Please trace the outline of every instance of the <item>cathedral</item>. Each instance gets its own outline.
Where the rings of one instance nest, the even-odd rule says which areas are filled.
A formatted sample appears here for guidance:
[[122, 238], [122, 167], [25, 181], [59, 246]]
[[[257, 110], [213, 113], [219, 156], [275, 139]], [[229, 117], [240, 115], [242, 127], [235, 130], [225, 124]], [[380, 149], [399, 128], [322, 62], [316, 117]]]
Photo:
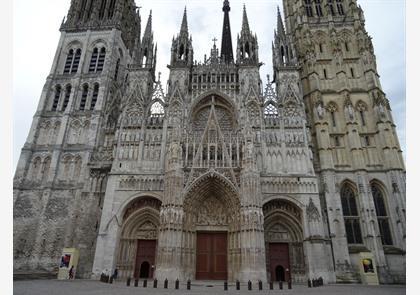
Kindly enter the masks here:
[[[118, 269], [119, 278], [154, 278], [167, 280], [289, 281], [299, 284], [321, 276], [325, 282], [363, 283], [363, 271], [376, 273], [380, 283], [405, 283], [406, 217], [405, 166], [389, 101], [381, 87], [371, 38], [366, 30], [363, 10], [355, 0], [283, 0], [283, 17], [273, 0], [273, 14], [277, 14], [272, 45], [273, 73], [268, 79], [260, 77], [259, 43], [244, 6], [242, 24], [234, 52], [231, 29], [229, 0], [213, 2], [220, 7], [221, 44], [193, 44], [186, 11], [179, 10], [180, 29], [172, 41], [168, 81], [162, 81], [156, 67], [158, 56], [151, 12], [144, 24], [134, 0], [73, 0], [60, 28], [61, 36], [26, 142], [22, 148], [14, 179], [14, 272], [53, 272], [58, 268], [63, 248], [76, 248], [80, 254], [76, 277], [97, 279], [103, 271]], [[194, 58], [194, 46], [211, 46], [209, 54], [199, 61]]]

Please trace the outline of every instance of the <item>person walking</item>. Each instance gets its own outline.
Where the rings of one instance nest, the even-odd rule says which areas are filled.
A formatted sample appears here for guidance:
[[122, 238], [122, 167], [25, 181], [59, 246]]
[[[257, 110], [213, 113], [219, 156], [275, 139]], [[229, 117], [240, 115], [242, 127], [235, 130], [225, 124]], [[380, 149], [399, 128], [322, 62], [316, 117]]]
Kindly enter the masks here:
[[116, 280], [118, 275], [118, 270], [116, 267], [113, 274], [113, 279]]
[[74, 266], [72, 265], [69, 271], [69, 278], [70, 280], [74, 278]]

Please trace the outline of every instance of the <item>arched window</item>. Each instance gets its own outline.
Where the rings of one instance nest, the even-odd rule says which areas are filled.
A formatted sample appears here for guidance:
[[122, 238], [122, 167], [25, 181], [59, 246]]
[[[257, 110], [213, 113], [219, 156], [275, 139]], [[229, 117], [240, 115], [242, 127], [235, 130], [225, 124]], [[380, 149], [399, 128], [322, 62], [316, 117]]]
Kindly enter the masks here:
[[322, 17], [323, 15], [321, 4], [321, 0], [315, 0], [315, 6], [316, 12], [318, 17]]
[[74, 57], [71, 69], [71, 72], [72, 74], [77, 73], [78, 68], [79, 66], [81, 55], [81, 49], [77, 49], [76, 52], [75, 56]]
[[66, 87], [64, 100], [62, 108], [62, 111], [65, 111], [68, 105], [71, 93], [72, 88], [71, 85], [67, 85]]
[[118, 78], [120, 63], [120, 59], [119, 57], [116, 63], [116, 66], [114, 76], [114, 80], [117, 80]]
[[378, 223], [381, 236], [382, 244], [385, 245], [391, 245], [393, 244], [391, 232], [389, 224], [389, 220], [386, 208], [384, 197], [382, 191], [378, 185], [374, 183], [371, 184], [371, 189], [375, 207], [377, 218]]
[[85, 110], [86, 103], [87, 101], [89, 86], [86, 84], [83, 85], [82, 96], [81, 98], [79, 110], [83, 111], [84, 110]]
[[106, 54], [106, 50], [103, 46], [100, 50], [100, 51], [95, 47], [93, 51], [89, 67], [89, 72], [91, 73], [96, 72], [100, 72], [103, 70], [105, 59]]
[[285, 53], [283, 45], [282, 47], [281, 45], [280, 49], [282, 61], [283, 65], [285, 62]]
[[92, 98], [90, 108], [90, 110], [94, 110], [95, 107], [97, 102], [99, 91], [99, 84], [96, 83], [94, 86]]
[[100, 52], [99, 55], [96, 71], [99, 72], [101, 72], [103, 69], [105, 60], [106, 52], [105, 48], [103, 47], [102, 47]]
[[51, 158], [47, 157], [44, 161], [43, 164], [41, 174], [42, 172], [42, 176], [41, 179], [43, 183], [47, 180], [51, 162]]
[[98, 58], [98, 48], [95, 47], [92, 54], [89, 68], [89, 72], [95, 72], [96, 70], [96, 66]]
[[363, 102], [359, 102], [357, 105], [357, 109], [359, 113], [360, 117], [360, 121], [362, 125], [362, 126], [366, 126], [366, 120], [365, 113], [367, 109], [367, 107]]
[[76, 49], [76, 53], [74, 50], [75, 49], [70, 49], [66, 59], [64, 70], [63, 74], [72, 74], [77, 73], [78, 68], [80, 61], [81, 53], [81, 49]]
[[335, 113], [334, 111], [330, 111], [330, 114], [333, 128], [334, 127], [336, 127], [336, 120]]
[[313, 12], [312, 7], [311, 0], [305, 0], [305, 7], [306, 13], [308, 17], [313, 17]]
[[338, 110], [338, 108], [336, 104], [332, 102], [330, 102], [327, 106], [327, 108], [326, 108], [330, 115], [331, 121], [332, 126], [335, 127], [337, 126], [336, 121], [336, 116], [335, 114]]
[[39, 171], [41, 168], [41, 159], [38, 157], [34, 159], [32, 166], [31, 176], [32, 180], [37, 180], [38, 178]]
[[57, 111], [58, 106], [61, 94], [61, 86], [59, 85], [57, 85], [55, 89], [54, 100], [53, 99], [52, 111]]
[[66, 62], [65, 61], [64, 72], [62, 73], [66, 74], [70, 73], [71, 68], [74, 56], [74, 50], [72, 49], [70, 49], [67, 55]]
[[327, 5], [328, 5], [328, 9], [329, 9], [331, 15], [334, 16], [335, 16], [335, 12], [333, 2], [333, 0], [328, 0]]
[[343, 213], [348, 244], [363, 244], [359, 217], [355, 193], [351, 186], [346, 183], [342, 188], [340, 193]]
[[343, 15], [345, 14], [343, 5], [343, 1], [341, 0], [336, 0], [337, 6], [337, 10], [339, 15]]

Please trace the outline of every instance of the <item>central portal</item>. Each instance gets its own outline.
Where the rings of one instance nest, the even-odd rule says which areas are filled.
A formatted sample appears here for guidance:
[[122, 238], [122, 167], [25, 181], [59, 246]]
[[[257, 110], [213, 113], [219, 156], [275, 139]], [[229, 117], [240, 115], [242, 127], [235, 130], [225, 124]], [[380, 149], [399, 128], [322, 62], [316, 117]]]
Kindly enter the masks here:
[[197, 234], [197, 249], [196, 280], [228, 280], [227, 267], [227, 233], [199, 232]]

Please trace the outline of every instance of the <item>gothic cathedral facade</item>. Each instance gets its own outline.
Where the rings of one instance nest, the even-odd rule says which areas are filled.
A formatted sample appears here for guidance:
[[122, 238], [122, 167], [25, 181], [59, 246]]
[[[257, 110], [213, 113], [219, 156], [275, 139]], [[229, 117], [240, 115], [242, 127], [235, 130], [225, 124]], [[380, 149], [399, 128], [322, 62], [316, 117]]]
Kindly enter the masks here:
[[79, 277], [97, 278], [103, 270], [118, 269], [120, 278], [143, 277], [173, 280], [304, 281], [321, 276], [326, 282], [360, 282], [358, 257], [361, 252], [371, 253], [381, 283], [405, 283], [405, 167], [389, 102], [381, 88], [371, 39], [366, 31], [363, 11], [356, 0], [283, 0], [284, 22], [279, 10], [272, 48], [273, 77], [266, 82], [261, 79], [258, 41], [249, 24], [245, 7], [235, 55], [233, 50], [229, 14], [231, 8], [228, 0], [220, 3], [224, 15], [221, 48], [214, 44], [209, 55], [196, 62], [185, 9], [180, 30], [172, 41], [169, 75], [165, 92], [156, 69], [157, 52], [151, 12], [142, 35], [140, 14], [134, 0], [72, 0], [68, 15], [60, 27], [61, 35], [50, 73], [46, 80], [27, 140], [21, 152], [14, 179], [14, 271], [55, 270], [64, 247], [74, 247], [80, 250]]

